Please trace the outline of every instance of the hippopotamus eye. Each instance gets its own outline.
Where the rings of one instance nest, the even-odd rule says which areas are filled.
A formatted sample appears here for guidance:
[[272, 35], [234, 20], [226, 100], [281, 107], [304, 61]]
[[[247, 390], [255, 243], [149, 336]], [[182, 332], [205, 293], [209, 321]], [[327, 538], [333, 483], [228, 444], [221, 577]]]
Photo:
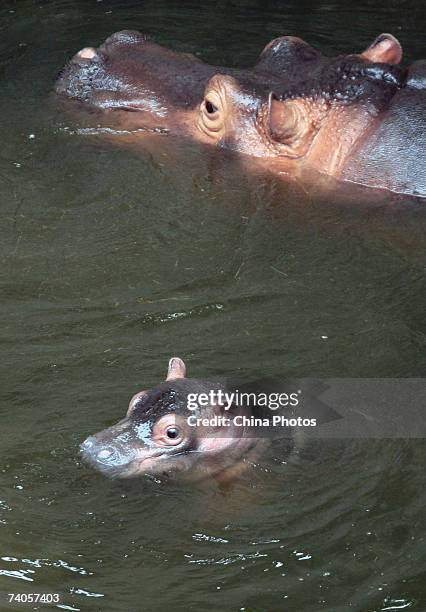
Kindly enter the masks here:
[[226, 104], [221, 93], [211, 88], [210, 88], [207, 94], [204, 98], [200, 106], [200, 114], [198, 120], [198, 127], [210, 138], [217, 141], [224, 136], [225, 126]]
[[176, 446], [181, 444], [185, 438], [185, 427], [176, 423], [177, 418], [173, 412], [160, 417], [158, 421], [154, 423], [151, 438], [151, 442], [157, 445], [165, 447]]
[[218, 111], [218, 109], [210, 100], [206, 99], [205, 102], [205, 106], [207, 113], [212, 114], [213, 114]]
[[166, 433], [167, 437], [174, 440], [175, 439], [179, 437], [179, 430], [178, 428], [174, 426], [170, 426], [167, 430]]

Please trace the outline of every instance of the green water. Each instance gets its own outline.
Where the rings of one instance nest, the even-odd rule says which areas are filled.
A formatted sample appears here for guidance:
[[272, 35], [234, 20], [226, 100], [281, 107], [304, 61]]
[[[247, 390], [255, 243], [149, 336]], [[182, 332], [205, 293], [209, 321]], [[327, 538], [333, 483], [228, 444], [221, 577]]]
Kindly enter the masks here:
[[78, 445], [86, 436], [120, 419], [133, 392], [160, 382], [171, 354], [185, 358], [190, 375], [408, 377], [425, 375], [425, 209], [419, 203], [377, 204], [357, 206], [355, 197], [316, 198], [297, 185], [261, 173], [250, 175], [236, 162], [214, 154], [205, 158], [189, 143], [160, 148], [156, 154], [121, 149], [72, 132], [73, 125], [51, 99], [52, 82], [65, 61], [81, 47], [99, 43], [111, 32], [125, 28], [140, 29], [174, 49], [196, 53], [205, 61], [236, 66], [250, 66], [266, 42], [279, 34], [297, 34], [327, 53], [349, 52], [365, 48], [380, 32], [392, 31], [404, 44], [407, 60], [425, 56], [424, 34], [425, 10], [418, 3], [240, 2], [33, 1], [3, 1], [0, 10], [1, 137], [0, 166], [0, 309], [1, 359], [0, 592], [61, 592], [65, 609], [110, 611], [219, 610], [259, 612], [426, 610], [425, 565], [425, 449], [422, 441], [356, 441], [305, 450], [288, 465], [275, 456], [253, 466], [227, 496], [212, 486], [188, 487], [160, 480], [111, 482], [79, 463]]

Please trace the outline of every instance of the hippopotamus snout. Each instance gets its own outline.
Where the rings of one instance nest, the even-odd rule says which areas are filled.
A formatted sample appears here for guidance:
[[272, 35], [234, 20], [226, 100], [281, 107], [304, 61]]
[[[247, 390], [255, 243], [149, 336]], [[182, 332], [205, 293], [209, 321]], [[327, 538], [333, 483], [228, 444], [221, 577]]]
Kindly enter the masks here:
[[[80, 446], [80, 452], [83, 460], [105, 474], [113, 477], [119, 475], [125, 466], [129, 465], [135, 458], [137, 454], [135, 449], [118, 444], [116, 439], [107, 440], [103, 439], [99, 439], [98, 434], [87, 438]], [[105, 438], [102, 434], [100, 438]]]
[[76, 53], [58, 75], [57, 83], [55, 88], [57, 93], [85, 102], [94, 102], [93, 94], [99, 89], [103, 89], [108, 79], [112, 80], [105, 67], [109, 55], [115, 47], [132, 41], [136, 41], [136, 37], [125, 33], [118, 32], [110, 37], [99, 48], [91, 47], [85, 47]]

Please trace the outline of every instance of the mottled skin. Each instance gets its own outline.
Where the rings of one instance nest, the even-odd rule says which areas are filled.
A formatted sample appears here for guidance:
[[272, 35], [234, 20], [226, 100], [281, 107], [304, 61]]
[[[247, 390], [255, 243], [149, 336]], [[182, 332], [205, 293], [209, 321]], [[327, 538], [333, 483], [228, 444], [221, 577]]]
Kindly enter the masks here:
[[201, 142], [227, 148], [267, 160], [271, 168], [298, 176], [308, 168], [345, 180], [403, 193], [426, 196], [426, 175], [424, 163], [426, 113], [426, 71], [424, 62], [416, 62], [408, 70], [401, 67], [402, 51], [399, 42], [389, 34], [382, 34], [363, 53], [331, 58], [325, 57], [299, 38], [283, 37], [274, 40], [265, 47], [254, 67], [249, 70], [229, 69], [208, 65], [191, 55], [174, 52], [149, 41], [141, 33], [124, 31], [115, 34], [97, 49], [88, 47], [79, 52], [64, 69], [56, 84], [56, 92], [80, 102], [87, 108], [100, 110], [103, 123], [125, 131], [156, 130], [189, 136]]
[[[180, 358], [171, 358], [166, 381], [151, 389], [139, 392], [131, 399], [126, 417], [116, 424], [86, 439], [81, 446], [83, 459], [106, 475], [123, 478], [148, 474], [178, 473], [192, 480], [213, 478], [222, 486], [231, 483], [248, 466], [247, 461], [256, 459], [267, 443], [266, 439], [257, 439], [252, 431], [244, 427], [212, 425], [191, 427], [186, 420], [192, 413], [199, 417], [211, 419], [224, 414], [223, 406], [210, 404], [191, 413], [187, 406], [188, 393], [208, 393], [212, 389], [224, 388], [216, 382], [186, 378], [186, 366]], [[226, 414], [235, 416], [239, 411], [234, 407]]]

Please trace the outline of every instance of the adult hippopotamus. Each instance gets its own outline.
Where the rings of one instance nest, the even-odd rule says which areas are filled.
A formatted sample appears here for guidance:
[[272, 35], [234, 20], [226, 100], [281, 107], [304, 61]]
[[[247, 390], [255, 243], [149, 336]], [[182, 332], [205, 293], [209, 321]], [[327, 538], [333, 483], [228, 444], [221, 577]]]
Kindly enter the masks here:
[[331, 58], [324, 55], [299, 38], [286, 36], [275, 39], [264, 48], [253, 68], [240, 70], [208, 65], [191, 55], [172, 51], [153, 42], [139, 32], [124, 31], [113, 34], [99, 48], [87, 47], [78, 52], [62, 71], [56, 84], [56, 93], [81, 102], [88, 109], [98, 109], [107, 125], [143, 136], [143, 131], [159, 131], [189, 136], [199, 141], [267, 160], [268, 166], [289, 175], [303, 176], [311, 169], [339, 179], [396, 192], [426, 197], [425, 139], [426, 115], [426, 61], [418, 61], [407, 68], [401, 67], [402, 50], [398, 41], [390, 34], [381, 34], [364, 52]]
[[[228, 485], [244, 470], [250, 460], [257, 459], [268, 442], [267, 438], [260, 438], [252, 427], [233, 424], [238, 414], [241, 418], [247, 414], [245, 408], [240, 408], [205, 399], [200, 407], [194, 410], [189, 402], [196, 397], [217, 397], [219, 389], [224, 392], [223, 384], [214, 381], [186, 378], [186, 366], [180, 358], [175, 357], [169, 361], [168, 372], [166, 381], [149, 390], [139, 391], [130, 401], [126, 417], [113, 426], [87, 438], [80, 447], [83, 459], [104, 474], [114, 477], [124, 478], [146, 474], [179, 474], [193, 480], [213, 478], [221, 485]], [[292, 438], [288, 437], [285, 443], [288, 449], [293, 445]]]

